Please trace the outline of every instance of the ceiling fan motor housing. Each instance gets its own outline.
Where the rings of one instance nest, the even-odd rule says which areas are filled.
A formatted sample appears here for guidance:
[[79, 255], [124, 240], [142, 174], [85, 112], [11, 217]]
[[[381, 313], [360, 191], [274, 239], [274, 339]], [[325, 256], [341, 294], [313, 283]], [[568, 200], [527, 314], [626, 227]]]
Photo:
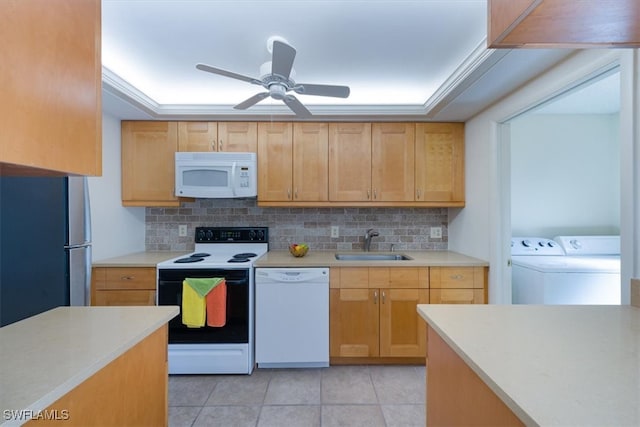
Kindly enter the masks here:
[[270, 95], [273, 99], [280, 100], [284, 99], [287, 89], [283, 84], [278, 83], [274, 83], [269, 86], [269, 91]]

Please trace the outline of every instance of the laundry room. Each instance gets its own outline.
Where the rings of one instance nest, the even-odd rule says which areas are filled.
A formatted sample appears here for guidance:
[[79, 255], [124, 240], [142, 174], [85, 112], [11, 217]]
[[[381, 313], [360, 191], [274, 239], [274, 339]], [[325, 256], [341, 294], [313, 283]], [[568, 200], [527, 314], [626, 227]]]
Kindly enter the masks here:
[[[619, 254], [620, 212], [619, 73], [615, 70], [589, 81], [546, 103], [510, 121], [510, 185], [513, 270], [512, 274], [513, 302], [541, 304], [620, 304]], [[563, 285], [544, 283], [556, 275]], [[532, 276], [523, 275], [523, 267]]]

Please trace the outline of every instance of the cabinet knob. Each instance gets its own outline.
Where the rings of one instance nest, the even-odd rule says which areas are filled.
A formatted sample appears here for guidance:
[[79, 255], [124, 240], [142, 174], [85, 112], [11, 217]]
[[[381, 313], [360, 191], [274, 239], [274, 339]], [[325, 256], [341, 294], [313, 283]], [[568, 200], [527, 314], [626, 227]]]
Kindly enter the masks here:
[[386, 292], [382, 291], [382, 304], [385, 304], [385, 293]]
[[291, 189], [287, 189], [287, 199], [290, 200], [291, 198]]
[[374, 291], [374, 304], [377, 304], [378, 296], [378, 292], [376, 291]]
[[374, 189], [373, 194], [374, 199], [377, 199], [377, 191], [378, 190]]
[[369, 201], [370, 197], [370, 190], [367, 190], [367, 198]]
[[420, 194], [421, 196], [420, 189], [417, 189], [416, 194], [416, 198], [419, 199], [420, 199]]
[[121, 276], [120, 280], [134, 280], [135, 276]]
[[221, 138], [219, 141], [218, 147], [218, 151], [223, 151], [223, 142]]
[[297, 187], [294, 191], [294, 198], [297, 199], [298, 199], [298, 194]]
[[461, 280], [465, 277], [464, 276], [460, 274], [455, 274], [457, 275], [452, 275], [449, 277], [453, 280]]
[[216, 141], [214, 138], [211, 142], [211, 151], [216, 151]]

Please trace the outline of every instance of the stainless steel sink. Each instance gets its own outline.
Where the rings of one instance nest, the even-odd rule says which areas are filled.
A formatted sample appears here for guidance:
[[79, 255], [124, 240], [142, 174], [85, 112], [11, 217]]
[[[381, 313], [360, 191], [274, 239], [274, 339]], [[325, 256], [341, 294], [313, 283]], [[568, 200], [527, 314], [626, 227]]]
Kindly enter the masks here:
[[336, 260], [351, 261], [391, 261], [412, 260], [413, 258], [403, 254], [375, 253], [336, 253], [335, 256]]

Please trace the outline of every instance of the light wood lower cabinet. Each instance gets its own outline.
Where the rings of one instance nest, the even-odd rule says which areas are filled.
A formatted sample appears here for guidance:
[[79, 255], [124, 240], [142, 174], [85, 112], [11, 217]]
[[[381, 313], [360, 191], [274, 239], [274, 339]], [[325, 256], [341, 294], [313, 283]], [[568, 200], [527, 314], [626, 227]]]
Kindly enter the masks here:
[[331, 268], [330, 284], [330, 356], [333, 362], [346, 363], [342, 358], [357, 358], [357, 362], [391, 360], [402, 363], [401, 358], [412, 358], [411, 363], [417, 358], [424, 358], [426, 353], [426, 327], [417, 314], [416, 305], [428, 303], [428, 268], [375, 268]]
[[92, 293], [91, 304], [95, 306], [155, 305], [156, 281], [156, 270], [152, 267], [94, 267], [92, 270]]
[[484, 267], [430, 267], [430, 294], [429, 303], [434, 304], [483, 304], [487, 302], [487, 278], [488, 270]]

